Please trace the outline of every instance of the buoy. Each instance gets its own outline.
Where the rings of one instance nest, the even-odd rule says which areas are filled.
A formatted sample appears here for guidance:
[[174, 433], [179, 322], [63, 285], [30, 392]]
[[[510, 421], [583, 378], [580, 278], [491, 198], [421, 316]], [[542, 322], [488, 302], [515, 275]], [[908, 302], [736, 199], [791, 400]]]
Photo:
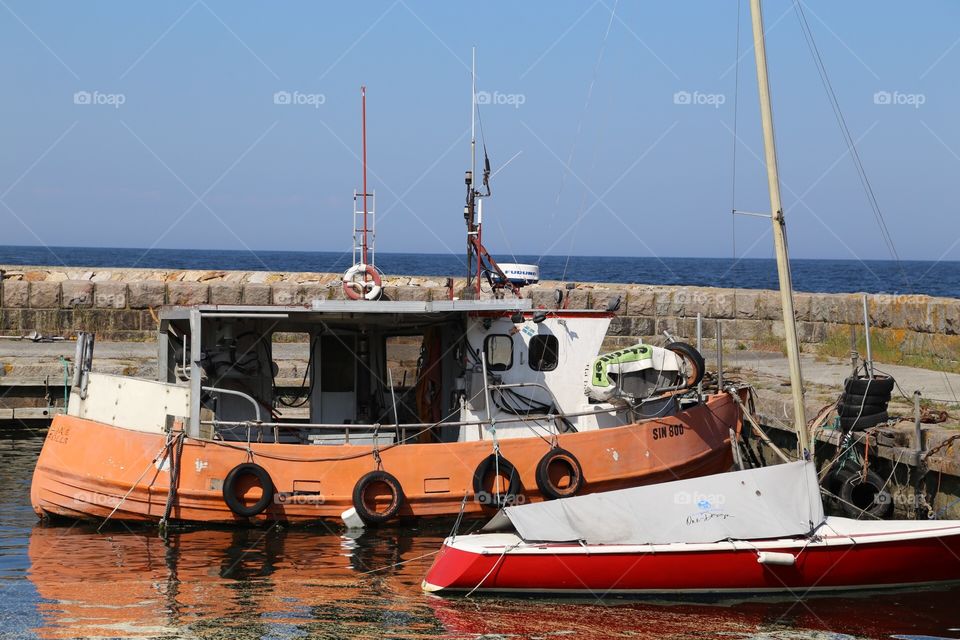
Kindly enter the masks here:
[[[372, 265], [365, 264], [361, 262], [348, 269], [343, 275], [342, 282], [344, 293], [351, 300], [378, 300], [382, 291], [382, 277], [377, 269]], [[363, 278], [357, 279], [361, 274], [365, 274]]]
[[341, 517], [347, 529], [356, 530], [365, 528], [365, 524], [358, 514], [354, 507], [351, 507], [342, 513]]

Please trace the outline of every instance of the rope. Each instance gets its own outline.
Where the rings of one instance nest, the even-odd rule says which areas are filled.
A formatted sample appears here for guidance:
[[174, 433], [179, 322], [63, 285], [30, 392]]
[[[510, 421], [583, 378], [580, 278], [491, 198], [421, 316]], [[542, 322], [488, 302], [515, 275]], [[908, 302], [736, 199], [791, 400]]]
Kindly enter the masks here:
[[162, 460], [166, 458], [168, 448], [166, 444], [163, 447], [147, 466], [118, 503], [99, 526], [96, 531], [99, 533], [137, 486], [144, 477], [151, 467], [155, 465]]
[[821, 493], [843, 504], [848, 505], [858, 511], [861, 512], [859, 517], [865, 515], [877, 520], [882, 520], [882, 518], [876, 516], [845, 500], [834, 494], [825, 488], [821, 487]]
[[456, 519], [454, 523], [450, 534], [448, 537], [455, 541], [456, 536], [464, 514], [468, 493], [464, 491], [464, 496], [461, 502], [460, 508]]
[[185, 434], [182, 430], [179, 434], [168, 441], [168, 450], [171, 450], [174, 440], [176, 440], [176, 448], [171, 458], [170, 475], [167, 498], [165, 504], [164, 513], [159, 523], [160, 534], [163, 536], [167, 526], [172, 509], [175, 496], [178, 489], [183, 448], [185, 439]]
[[418, 560], [438, 554], [443, 549], [438, 549], [438, 550], [423, 554], [419, 556], [378, 568], [362, 572], [358, 575], [368, 575], [377, 572], [396, 567]]
[[507, 553], [522, 544], [518, 542], [512, 545], [505, 546], [503, 551], [492, 567], [476, 586], [467, 593], [465, 597], [470, 597], [490, 576], [498, 567]]
[[[567, 175], [570, 171], [581, 134], [586, 114], [589, 107], [601, 63], [605, 52], [607, 40], [611, 31], [619, 0], [615, 0], [604, 36], [602, 40], [597, 59], [594, 65], [591, 80], [589, 84], [583, 108], [580, 112], [574, 139], [564, 170], [561, 174], [561, 181], [556, 197], [553, 213], [546, 232], [551, 232], [557, 213], [561, 197], [565, 184]], [[570, 251], [568, 251], [561, 281], [564, 282], [570, 258]], [[574, 221], [574, 229], [578, 226], [585, 214], [585, 211]], [[542, 253], [537, 262], [538, 266], [542, 262], [544, 255]], [[571, 237], [571, 249], [573, 239]]]
[[853, 161], [869, 204], [879, 225], [881, 235], [892, 257], [896, 263], [908, 288], [912, 288], [912, 284], [905, 271], [888, 228], [868, 177], [864, 168], [854, 140], [850, 132], [842, 112], [840, 105], [824, 64], [802, 6], [803, 2], [799, 0], [794, 0], [794, 8], [802, 31], [824, 88], [847, 147]]

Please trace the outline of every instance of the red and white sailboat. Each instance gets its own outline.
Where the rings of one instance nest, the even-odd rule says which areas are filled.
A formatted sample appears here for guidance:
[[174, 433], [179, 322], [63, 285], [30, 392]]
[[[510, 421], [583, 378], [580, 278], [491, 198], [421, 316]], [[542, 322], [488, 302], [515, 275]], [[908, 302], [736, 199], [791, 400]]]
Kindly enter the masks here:
[[483, 592], [588, 595], [769, 594], [803, 595], [808, 592], [873, 589], [960, 582], [960, 521], [864, 521], [824, 516], [813, 462], [799, 462], [530, 505], [507, 508], [484, 528], [491, 532], [448, 538], [422, 584], [430, 592]]
[[497, 592], [581, 594], [732, 594], [779, 593], [800, 596], [812, 591], [871, 589], [960, 582], [960, 521], [863, 521], [825, 516], [807, 432], [789, 262], [779, 184], [760, 1], [750, 0], [769, 188], [800, 462], [507, 508], [490, 521], [480, 534], [448, 537], [422, 585], [429, 592]]

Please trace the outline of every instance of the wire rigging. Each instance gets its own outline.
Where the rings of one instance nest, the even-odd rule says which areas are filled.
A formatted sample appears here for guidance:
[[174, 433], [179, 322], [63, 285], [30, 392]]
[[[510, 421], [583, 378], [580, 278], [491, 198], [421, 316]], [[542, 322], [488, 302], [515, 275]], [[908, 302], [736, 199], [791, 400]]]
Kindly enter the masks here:
[[794, 8], [803, 34], [809, 50], [817, 68], [819, 77], [824, 88], [847, 147], [853, 161], [870, 207], [878, 223], [881, 234], [891, 256], [896, 263], [907, 287], [912, 290], [912, 284], [905, 271], [871, 184], [864, 167], [854, 139], [848, 127], [837, 97], [828, 74], [800, 0], [794, 0]]
[[[590, 104], [600, 65], [604, 56], [607, 42], [620, 0], [616, 0], [610, 11], [610, 17], [593, 70], [591, 80], [589, 84], [585, 101], [578, 120], [577, 128], [566, 164], [561, 174], [561, 180], [555, 201], [554, 209], [547, 232], [551, 230], [557, 214], [562, 193], [565, 185], [567, 173], [570, 172], [580, 136], [583, 128], [584, 120]], [[570, 257], [569, 250], [564, 268], [564, 281]], [[542, 253], [537, 262], [538, 266], [542, 262], [544, 255]], [[575, 226], [579, 224], [583, 216], [581, 215], [576, 221]]]

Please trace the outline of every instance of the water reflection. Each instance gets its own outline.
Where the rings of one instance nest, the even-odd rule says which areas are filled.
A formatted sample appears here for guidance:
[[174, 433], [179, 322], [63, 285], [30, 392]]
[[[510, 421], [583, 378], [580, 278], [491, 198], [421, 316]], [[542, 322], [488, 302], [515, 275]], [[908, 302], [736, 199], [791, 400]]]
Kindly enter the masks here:
[[418, 585], [443, 535], [437, 531], [414, 536], [382, 531], [356, 538], [312, 530], [205, 530], [173, 534], [166, 543], [150, 531], [114, 531], [100, 535], [87, 527], [34, 527], [29, 540], [29, 578], [37, 589], [42, 625], [35, 630], [40, 638], [188, 636], [206, 638], [348, 637], [457, 638], [497, 637], [532, 638], [556, 635], [597, 638], [682, 638], [719, 633], [734, 638], [890, 637], [895, 634], [947, 635], [957, 592], [914, 592], [855, 598], [821, 598], [801, 603], [752, 601], [717, 606], [616, 601], [552, 601], [494, 599], [445, 599], [423, 595]]
[[442, 535], [436, 534], [413, 537], [382, 533], [357, 539], [309, 530], [207, 530], [176, 533], [165, 542], [151, 532], [121, 531], [99, 534], [85, 527], [36, 527], [31, 532], [28, 554], [30, 564], [29, 577], [42, 601], [38, 606], [44, 624], [36, 631], [41, 638], [88, 636], [146, 637], [186, 632], [202, 637], [230, 636], [248, 638], [296, 636], [302, 633], [333, 637], [422, 637], [435, 635], [440, 628], [418, 587], [431, 557], [415, 559], [438, 548]]

